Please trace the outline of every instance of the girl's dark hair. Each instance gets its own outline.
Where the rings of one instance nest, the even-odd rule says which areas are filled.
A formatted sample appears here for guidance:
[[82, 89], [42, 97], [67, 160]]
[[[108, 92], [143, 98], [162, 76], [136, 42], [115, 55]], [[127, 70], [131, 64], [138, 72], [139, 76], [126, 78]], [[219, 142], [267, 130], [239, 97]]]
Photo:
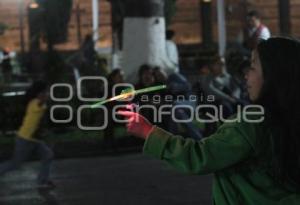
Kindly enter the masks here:
[[34, 83], [27, 89], [25, 96], [25, 105], [27, 105], [31, 100], [35, 98], [41, 93], [45, 92], [47, 89], [47, 83], [43, 81], [39, 80], [39, 81], [32, 82]]
[[270, 141], [273, 154], [273, 159], [271, 162], [271, 173], [280, 183], [292, 185], [299, 190], [300, 186], [300, 107], [300, 95], [299, 91], [300, 87], [300, 42], [297, 40], [289, 38], [275, 37], [260, 42], [257, 49], [263, 71], [264, 79], [264, 83], [258, 103], [264, 106], [265, 110], [265, 119], [271, 131]]

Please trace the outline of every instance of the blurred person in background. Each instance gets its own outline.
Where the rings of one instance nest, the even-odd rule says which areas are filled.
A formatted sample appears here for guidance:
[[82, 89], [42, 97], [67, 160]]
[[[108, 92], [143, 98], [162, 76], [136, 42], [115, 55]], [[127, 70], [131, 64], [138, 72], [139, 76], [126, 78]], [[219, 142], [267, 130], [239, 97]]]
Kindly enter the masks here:
[[[113, 90], [114, 86], [124, 83], [124, 73], [122, 69], [120, 68], [116, 68], [107, 76], [108, 84], [108, 98], [110, 98], [115, 96], [121, 94], [122, 90], [126, 89], [126, 87], [122, 86], [117, 86], [115, 90]], [[107, 126], [104, 130], [104, 148], [108, 150], [109, 149], [113, 151], [118, 151], [118, 148], [115, 137], [115, 131], [117, 126], [121, 126], [120, 123], [116, 123], [113, 119], [112, 115], [108, 113], [107, 117], [108, 122]], [[108, 102], [105, 106], [107, 107], [109, 113], [112, 113], [113, 109], [116, 105], [120, 105], [125, 103], [124, 102], [116, 101], [110, 101], [112, 102]]]
[[175, 118], [185, 122], [179, 123], [174, 119], [170, 115], [167, 121], [168, 123], [167, 130], [174, 134], [180, 134], [179, 126], [181, 125], [185, 128], [185, 132], [184, 136], [199, 140], [202, 138], [202, 134], [199, 128], [195, 126], [191, 120], [187, 120], [195, 114], [188, 109], [183, 106], [187, 106], [193, 109], [194, 111], [197, 103], [197, 100], [192, 101], [191, 96], [194, 94], [192, 90], [192, 85], [188, 81], [185, 76], [184, 76], [178, 72], [170, 74], [167, 78], [165, 72], [161, 69], [157, 69], [153, 72], [156, 79], [162, 81], [161, 79], [164, 79], [167, 86], [167, 94], [172, 95], [174, 99], [171, 106], [178, 106], [174, 110]]
[[37, 180], [38, 188], [51, 188], [55, 187], [54, 183], [50, 179], [50, 172], [52, 161], [54, 156], [53, 152], [50, 148], [46, 143], [39, 139], [40, 137], [38, 130], [40, 126], [41, 121], [47, 108], [46, 104], [48, 97], [48, 88], [46, 83], [42, 81], [35, 81], [32, 85], [27, 91], [25, 97], [26, 112], [21, 126], [18, 131], [15, 141], [15, 147], [13, 156], [11, 160], [0, 165], [0, 176], [8, 172], [18, 168], [27, 160], [34, 154], [38, 156], [41, 160], [41, 166], [39, 174]]
[[208, 65], [209, 71], [199, 79], [201, 88], [206, 95], [214, 95], [215, 105], [222, 105], [225, 119], [231, 115], [235, 112], [235, 107], [239, 102], [241, 91], [240, 89], [233, 79], [230, 74], [225, 71], [225, 59], [219, 56], [215, 56]]
[[167, 74], [169, 75], [173, 73], [178, 73], [179, 71], [179, 56], [178, 49], [176, 44], [173, 40], [175, 33], [173, 30], [167, 30], [166, 33], [166, 53], [166, 57], [163, 61], [164, 67]]
[[251, 10], [253, 11], [249, 11], [246, 17], [246, 24], [242, 31], [240, 33], [238, 37], [238, 42], [242, 44], [245, 50], [244, 51], [249, 57], [250, 55], [252, 50], [255, 49], [260, 39], [261, 40], [266, 40], [271, 37], [271, 35], [270, 31], [267, 26], [262, 23], [261, 20], [261, 16], [259, 12], [255, 10]]
[[138, 73], [138, 82], [135, 86], [135, 89], [140, 89], [152, 86], [154, 85], [155, 81], [153, 74], [153, 67], [149, 66], [151, 65], [143, 64], [145, 65], [140, 66]]
[[[141, 66], [140, 67], [138, 73], [138, 83], [134, 86], [136, 90], [145, 88], [150, 87], [155, 85], [155, 80], [153, 72], [154, 72], [154, 68], [149, 65], [145, 64]], [[153, 96], [155, 95], [152, 91], [151, 93], [147, 93], [135, 96], [133, 100], [133, 102], [137, 104], [139, 106], [143, 106], [143, 105], [147, 106], [149, 105], [154, 107], [155, 105], [153, 101]], [[141, 110], [141, 112], [146, 118], [153, 123], [155, 123], [154, 114], [154, 110], [150, 108], [145, 108]]]

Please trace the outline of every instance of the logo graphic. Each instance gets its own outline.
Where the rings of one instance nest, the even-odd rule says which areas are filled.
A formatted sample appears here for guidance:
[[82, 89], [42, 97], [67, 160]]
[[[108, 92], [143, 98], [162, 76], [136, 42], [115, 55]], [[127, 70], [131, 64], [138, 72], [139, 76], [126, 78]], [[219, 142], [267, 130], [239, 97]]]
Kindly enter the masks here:
[[[207, 96], [206, 100], [210, 104], [200, 103], [196, 106], [197, 102], [203, 100], [203, 96], [192, 95], [187, 99], [185, 96], [179, 96], [175, 97], [171, 95], [166, 95], [163, 97], [159, 95], [153, 95], [151, 98], [144, 93], [155, 91], [166, 88], [166, 86], [155, 86], [138, 90], [134, 90], [134, 85], [127, 83], [123, 83], [117, 84], [112, 87], [112, 98], [108, 98], [108, 80], [104, 77], [90, 76], [86, 77], [81, 77], [76, 84], [76, 91], [74, 94], [74, 89], [71, 84], [61, 83], [53, 84], [50, 89], [50, 98], [56, 103], [50, 109], [50, 118], [53, 123], [64, 124], [73, 122], [75, 114], [78, 128], [85, 130], [102, 130], [108, 127], [108, 116], [118, 123], [126, 123], [128, 120], [118, 118], [117, 111], [121, 109], [129, 109], [123, 104], [118, 104], [109, 110], [104, 104], [108, 102], [116, 101], [123, 102], [131, 102], [136, 94], [143, 94], [145, 95], [140, 96], [140, 100], [144, 105], [134, 107], [131, 111], [140, 112], [144, 110], [151, 110], [153, 113], [153, 117], [152, 121], [159, 124], [165, 116], [171, 116], [171, 120], [177, 123], [189, 123], [195, 120], [205, 123], [219, 122], [219, 121], [228, 123], [245, 121], [251, 123], [261, 123], [264, 119], [264, 108], [259, 105], [247, 105], [245, 106], [237, 105], [237, 113], [235, 117], [230, 119], [225, 119], [223, 115], [223, 106], [213, 104], [214, 96]], [[99, 81], [103, 87], [103, 95], [99, 98], [90, 98], [84, 97], [84, 83], [88, 83], [88, 81]], [[102, 126], [87, 126], [83, 125], [83, 120], [82, 113], [86, 111], [92, 112], [96, 112], [101, 110], [102, 120]], [[55, 111], [62, 108], [67, 115], [66, 119], [55, 119]], [[76, 94], [81, 103], [82, 103], [76, 110], [69, 104]], [[58, 97], [55, 95], [58, 89], [67, 89], [67, 97]], [[123, 88], [126, 87], [121, 94], [117, 93], [118, 88]], [[185, 114], [185, 118], [178, 117], [180, 112]], [[158, 106], [162, 101], [169, 103]]]

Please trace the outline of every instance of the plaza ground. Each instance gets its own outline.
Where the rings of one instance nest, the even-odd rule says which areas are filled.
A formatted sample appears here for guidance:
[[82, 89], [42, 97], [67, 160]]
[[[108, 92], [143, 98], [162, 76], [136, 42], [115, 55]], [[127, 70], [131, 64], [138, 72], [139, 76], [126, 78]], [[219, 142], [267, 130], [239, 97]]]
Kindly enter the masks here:
[[57, 160], [54, 163], [52, 175], [57, 187], [52, 190], [40, 190], [36, 188], [35, 181], [38, 162], [29, 162], [20, 170], [9, 173], [4, 177], [0, 178], [0, 204], [5, 205], [98, 205], [163, 205], [207, 205], [211, 204], [211, 176], [200, 176], [183, 174], [175, 170], [165, 163], [160, 161], [149, 158], [140, 154], [124, 154], [115, 156], [108, 156], [93, 158], [88, 158]]

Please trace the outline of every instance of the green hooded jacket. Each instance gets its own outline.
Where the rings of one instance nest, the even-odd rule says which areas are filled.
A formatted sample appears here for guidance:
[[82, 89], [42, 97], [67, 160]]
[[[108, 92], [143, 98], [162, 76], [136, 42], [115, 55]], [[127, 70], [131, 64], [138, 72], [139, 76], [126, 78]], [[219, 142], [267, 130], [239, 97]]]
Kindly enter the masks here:
[[297, 191], [292, 191], [285, 186], [278, 184], [270, 174], [270, 162], [272, 158], [271, 148], [269, 139], [270, 133], [265, 127], [263, 123], [249, 123], [243, 122], [237, 123], [225, 123], [218, 129], [216, 133], [200, 141], [196, 141], [192, 139], [185, 139], [180, 136], [175, 136], [162, 129], [155, 127], [145, 142], [144, 147], [144, 154], [166, 161], [177, 169], [186, 173], [197, 174], [202, 175], [212, 173], [214, 174], [213, 185], [213, 204], [218, 205], [300, 205], [300, 193]]

